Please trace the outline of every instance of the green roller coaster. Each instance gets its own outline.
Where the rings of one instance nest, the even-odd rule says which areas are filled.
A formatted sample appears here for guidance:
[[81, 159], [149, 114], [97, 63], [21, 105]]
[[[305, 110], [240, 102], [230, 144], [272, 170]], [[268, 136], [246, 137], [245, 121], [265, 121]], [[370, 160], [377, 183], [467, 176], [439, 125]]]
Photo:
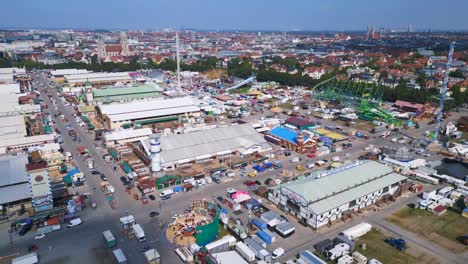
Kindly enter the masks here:
[[387, 111], [381, 108], [380, 106], [382, 102], [383, 92], [383, 87], [379, 85], [349, 81], [342, 81], [334, 77], [320, 83], [313, 87], [312, 92], [313, 98], [322, 101], [333, 102], [337, 102], [344, 106], [356, 108], [360, 119], [371, 121], [375, 120], [379, 120], [387, 123], [396, 124], [402, 123], [402, 120], [394, 117]]

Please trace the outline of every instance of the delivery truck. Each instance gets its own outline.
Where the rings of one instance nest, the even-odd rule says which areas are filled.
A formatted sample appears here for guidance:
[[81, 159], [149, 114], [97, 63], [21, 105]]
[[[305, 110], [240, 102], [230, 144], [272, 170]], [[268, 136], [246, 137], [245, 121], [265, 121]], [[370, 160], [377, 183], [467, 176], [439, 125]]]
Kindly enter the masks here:
[[144, 242], [146, 240], [144, 231], [140, 225], [141, 224], [136, 224], [132, 226], [132, 229], [133, 233], [138, 240], [140, 242]]

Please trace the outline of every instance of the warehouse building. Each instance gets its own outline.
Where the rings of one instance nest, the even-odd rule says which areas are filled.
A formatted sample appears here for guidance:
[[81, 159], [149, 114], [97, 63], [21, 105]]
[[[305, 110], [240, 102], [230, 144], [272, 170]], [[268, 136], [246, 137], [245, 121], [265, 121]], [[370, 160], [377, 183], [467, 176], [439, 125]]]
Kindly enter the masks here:
[[163, 136], [160, 138], [161, 148], [161, 165], [164, 170], [172, 170], [179, 166], [185, 166], [188, 164], [209, 162], [213, 160], [221, 158], [225, 159], [230, 157], [231, 155], [246, 156], [270, 151], [272, 148], [254, 128], [249, 124], [244, 124], [240, 125], [236, 125], [216, 128], [208, 130], [199, 131], [176, 135]]
[[19, 155], [13, 156], [0, 156], [0, 170], [2, 171], [2, 175], [0, 178], [0, 213], [11, 213], [22, 209], [27, 211], [31, 206], [31, 200], [30, 189], [28, 181], [28, 175], [26, 171], [26, 165], [28, 162], [28, 156], [23, 154]]
[[70, 87], [84, 86], [88, 80], [92, 86], [97, 87], [112, 85], [114, 85], [117, 83], [127, 83], [133, 80], [132, 79], [129, 74], [129, 72], [118, 72], [114, 73], [91, 73], [79, 74], [65, 75], [64, 78]]
[[19, 97], [23, 95], [21, 93], [20, 84], [16, 83], [9, 84], [0, 84], [0, 116], [11, 116], [23, 114], [38, 113], [42, 111], [40, 105], [28, 104], [20, 104]]
[[51, 74], [51, 79], [56, 83], [60, 83], [64, 82], [65, 78], [65, 76], [75, 75], [84, 74], [90, 73], [91, 72], [85, 69], [58, 69], [56, 70], [51, 71], [50, 76]]
[[118, 87], [109, 87], [98, 89], [89, 89], [86, 86], [83, 92], [84, 92], [86, 99], [88, 103], [96, 103], [100, 102], [107, 103], [137, 100], [142, 99], [156, 98], [160, 96], [163, 89], [156, 85], [150, 84], [145, 85]]
[[303, 222], [315, 229], [330, 223], [353, 211], [364, 208], [372, 204], [386, 196], [392, 196], [398, 194], [401, 190], [401, 184], [406, 181], [406, 177], [393, 172], [391, 168], [375, 161], [360, 161], [360, 162], [333, 170], [323, 172], [319, 175], [310, 176], [299, 180], [286, 183], [279, 186], [271, 190], [268, 196], [269, 200], [276, 204], [281, 210], [286, 211], [296, 216]]
[[195, 98], [190, 97], [183, 97], [179, 98], [176, 98], [161, 100], [139, 101], [119, 104], [98, 105], [97, 110], [98, 115], [104, 122], [109, 129], [117, 129], [121, 127], [127, 128], [133, 125], [137, 126], [170, 121], [176, 121], [182, 117], [186, 118], [191, 117], [198, 117], [200, 113], [200, 109], [196, 104]]

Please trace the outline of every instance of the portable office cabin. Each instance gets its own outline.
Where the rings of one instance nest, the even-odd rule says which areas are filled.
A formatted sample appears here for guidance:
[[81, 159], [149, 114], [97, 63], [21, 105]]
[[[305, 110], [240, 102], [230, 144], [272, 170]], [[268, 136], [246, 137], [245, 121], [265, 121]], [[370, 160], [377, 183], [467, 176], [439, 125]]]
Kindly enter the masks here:
[[275, 227], [277, 233], [283, 238], [291, 236], [295, 231], [295, 226], [288, 222], [284, 222], [279, 224]]

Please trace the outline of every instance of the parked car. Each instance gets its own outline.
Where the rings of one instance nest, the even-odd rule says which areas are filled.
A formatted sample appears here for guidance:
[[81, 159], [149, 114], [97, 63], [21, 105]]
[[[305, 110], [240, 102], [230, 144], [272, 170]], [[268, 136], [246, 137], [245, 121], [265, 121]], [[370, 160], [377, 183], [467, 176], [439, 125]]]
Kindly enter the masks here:
[[257, 185], [261, 185], [261, 182], [257, 180], [255, 180], [255, 184]]
[[66, 226], [69, 228], [71, 228], [82, 224], [82, 222], [81, 218], [76, 218], [71, 220], [70, 220], [69, 224]]
[[220, 196], [219, 195], [216, 199], [221, 202], [225, 201], [224, 200], [224, 198]]
[[285, 250], [284, 249], [280, 247], [280, 248], [275, 249], [272, 253], [272, 259], [276, 259], [282, 256], [285, 252]]
[[156, 199], [154, 195], [150, 195], [148, 196], [150, 200], [155, 200]]
[[91, 173], [94, 175], [102, 174], [100, 172], [96, 170], [92, 170]]
[[159, 214], [159, 212], [153, 211], [151, 212], [150, 212], [149, 216], [152, 217], [158, 216]]
[[100, 175], [101, 180], [106, 181], [107, 181], [107, 177], [103, 174]]
[[27, 224], [23, 226], [19, 232], [19, 235], [22, 236], [24, 235], [31, 230], [32, 225], [31, 224]]
[[249, 187], [255, 186], [256, 185], [255, 181], [249, 180], [245, 181], [244, 180], [244, 185], [245, 185]]
[[46, 235], [42, 233], [39, 234], [38, 233], [35, 237], [35, 240], [38, 240], [44, 238]]
[[128, 179], [124, 176], [121, 176], [120, 179], [122, 183], [124, 186], [129, 184], [129, 183]]

